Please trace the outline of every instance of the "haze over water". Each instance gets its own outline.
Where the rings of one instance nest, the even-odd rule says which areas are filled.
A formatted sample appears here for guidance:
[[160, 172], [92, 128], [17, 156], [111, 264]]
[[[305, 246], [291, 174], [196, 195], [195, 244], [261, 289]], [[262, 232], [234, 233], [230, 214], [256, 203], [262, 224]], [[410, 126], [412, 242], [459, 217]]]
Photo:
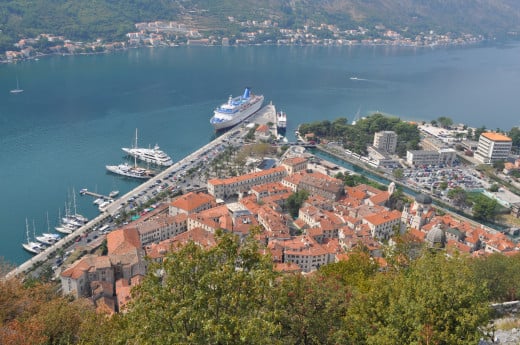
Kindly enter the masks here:
[[[411, 120], [431, 120], [443, 116], [474, 126], [508, 129], [520, 125], [518, 94], [520, 87], [520, 44], [502, 47], [480, 47], [424, 49], [384, 47], [185, 47], [131, 50], [108, 55], [48, 57], [35, 61], [0, 66], [0, 255], [12, 263], [20, 263], [31, 257], [20, 247], [25, 238], [25, 218], [35, 221], [37, 234], [47, 229], [45, 212], [49, 213], [51, 228], [55, 225], [60, 207], [62, 214], [68, 191], [86, 188], [106, 194], [117, 188], [124, 194], [139, 183], [105, 173], [105, 165], [124, 162], [121, 147], [131, 145], [138, 127], [140, 146], [159, 144], [176, 161], [209, 141], [214, 136], [209, 120], [215, 106], [240, 93], [248, 85], [288, 114], [289, 136], [299, 123], [341, 117], [353, 120], [359, 109], [361, 117], [377, 110]], [[92, 204], [93, 198], [77, 196], [79, 211], [91, 218], [99, 214]], [[16, 87], [16, 77], [24, 93], [15, 95], [8, 92]]]

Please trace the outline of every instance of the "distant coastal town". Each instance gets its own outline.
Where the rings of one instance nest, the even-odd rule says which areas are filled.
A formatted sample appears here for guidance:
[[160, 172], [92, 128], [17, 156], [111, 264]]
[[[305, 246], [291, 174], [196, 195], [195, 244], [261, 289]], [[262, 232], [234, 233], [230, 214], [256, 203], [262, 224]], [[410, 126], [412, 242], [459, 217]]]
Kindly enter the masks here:
[[382, 25], [377, 25], [373, 28], [359, 27], [347, 30], [341, 30], [337, 26], [324, 23], [316, 26], [304, 26], [300, 29], [280, 28], [276, 22], [269, 20], [259, 22], [252, 20], [237, 23], [234, 17], [228, 17], [228, 21], [235, 24], [239, 24], [244, 30], [237, 35], [217, 35], [200, 28], [185, 23], [172, 21], [155, 21], [135, 24], [135, 31], [126, 34], [126, 40], [111, 42], [107, 42], [100, 38], [93, 42], [84, 42], [74, 41], [67, 37], [50, 33], [42, 33], [34, 37], [25, 37], [15, 43], [12, 50], [8, 50], [0, 55], [0, 62], [6, 63], [38, 58], [47, 55], [68, 55], [106, 53], [118, 50], [139, 47], [169, 47], [182, 45], [195, 46], [220, 46], [269, 45], [308, 45], [331, 46], [350, 46], [359, 45], [372, 46], [376, 45], [421, 47], [454, 46], [474, 44], [484, 41], [484, 36], [468, 34], [441, 34], [432, 30], [412, 35], [405, 30], [399, 32], [388, 29]]

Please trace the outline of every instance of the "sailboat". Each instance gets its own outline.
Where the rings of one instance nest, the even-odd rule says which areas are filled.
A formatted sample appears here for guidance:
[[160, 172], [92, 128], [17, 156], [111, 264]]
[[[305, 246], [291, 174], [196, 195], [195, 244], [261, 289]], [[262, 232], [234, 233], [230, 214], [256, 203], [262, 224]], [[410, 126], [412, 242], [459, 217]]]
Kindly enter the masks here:
[[27, 243], [22, 243], [23, 248], [29, 252], [35, 254], [37, 254], [44, 250], [44, 247], [39, 243], [30, 241], [29, 232], [29, 226], [27, 218], [26, 219], [26, 231]]
[[11, 92], [9, 93], [16, 94], [23, 92], [24, 90], [19, 88], [19, 82], [17, 77], [16, 79], [16, 88], [9, 91]]
[[49, 245], [51, 245], [55, 243], [61, 238], [58, 234], [52, 233], [50, 231], [50, 227], [48, 213], [47, 211], [47, 233], [42, 233], [41, 236], [36, 236], [35, 239], [39, 242]]

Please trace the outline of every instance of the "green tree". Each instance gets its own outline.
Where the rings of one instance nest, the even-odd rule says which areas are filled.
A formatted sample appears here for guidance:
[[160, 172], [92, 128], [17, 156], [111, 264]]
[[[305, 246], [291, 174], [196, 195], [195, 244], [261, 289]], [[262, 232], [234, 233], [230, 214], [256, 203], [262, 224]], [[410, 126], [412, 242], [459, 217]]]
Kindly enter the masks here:
[[499, 185], [496, 183], [493, 184], [487, 189], [491, 192], [498, 192], [499, 190]]
[[449, 128], [453, 124], [453, 120], [451, 118], [443, 116], [442, 116], [438, 118], [437, 121], [440, 125], [441, 127], [445, 128]]
[[481, 134], [487, 131], [486, 126], [482, 126], [480, 127], [475, 129], [474, 134], [474, 138], [475, 140], [479, 140]]
[[288, 199], [287, 200], [287, 207], [289, 212], [294, 219], [298, 216], [299, 210], [302, 205], [307, 198], [308, 198], [309, 194], [306, 190], [300, 190], [290, 195]]
[[202, 344], [251, 344], [278, 343], [274, 337], [279, 334], [279, 328], [273, 321], [269, 306], [275, 276], [270, 260], [261, 254], [255, 240], [249, 239], [241, 246], [237, 238], [230, 234], [218, 234], [218, 245], [207, 250], [192, 242], [177, 251], [168, 254], [163, 263], [151, 265], [148, 275], [134, 291], [134, 301], [129, 307], [120, 333], [126, 337], [126, 341], [133, 344], [164, 344], [179, 343]]
[[489, 308], [487, 304], [487, 291], [482, 284], [476, 281], [466, 259], [458, 258], [448, 258], [444, 255], [426, 251], [419, 259], [413, 262], [409, 269], [384, 275], [376, 275], [368, 291], [353, 297], [346, 315], [342, 332], [338, 333], [338, 343], [351, 344], [469, 344], [476, 344], [483, 335], [479, 327], [486, 324], [489, 319]]
[[463, 188], [459, 187], [456, 187], [448, 191], [447, 196], [452, 202], [455, 206], [461, 207], [465, 205], [467, 201], [467, 193]]
[[397, 179], [402, 179], [404, 175], [403, 170], [402, 168], [397, 168], [392, 171], [393, 176]]
[[520, 128], [518, 127], [514, 127], [509, 131], [508, 135], [512, 140], [512, 142], [513, 146], [520, 147]]
[[472, 139], [474, 139], [474, 135], [473, 130], [472, 128], [467, 128], [467, 138], [471, 140]]
[[471, 263], [475, 276], [476, 281], [483, 282], [489, 290], [489, 300], [492, 302], [499, 302], [510, 301], [518, 299], [520, 295], [520, 256], [516, 255], [511, 257], [503, 255], [502, 253], [496, 253], [486, 257], [473, 260]]
[[479, 195], [474, 198], [472, 211], [475, 218], [479, 220], [489, 221], [493, 221], [496, 217], [496, 209], [498, 204], [496, 200], [488, 198], [483, 195]]
[[341, 328], [342, 322], [341, 318], [346, 312], [348, 305], [348, 288], [334, 278], [316, 274], [307, 277], [299, 275], [285, 275], [280, 284], [273, 292], [278, 293], [272, 297], [276, 300], [276, 308], [279, 316], [278, 321], [282, 328], [280, 341], [284, 344], [306, 345], [317, 344], [333, 344], [331, 335], [336, 333]]
[[363, 251], [364, 248], [359, 248], [349, 253], [348, 260], [329, 264], [320, 268], [320, 273], [325, 276], [336, 279], [355, 290], [359, 290], [363, 291], [367, 289], [371, 281], [370, 279], [378, 272], [378, 267], [374, 260], [369, 255], [367, 252]]
[[505, 163], [504, 160], [499, 160], [494, 162], [493, 163], [493, 168], [500, 172], [503, 171], [504, 167], [505, 167]]

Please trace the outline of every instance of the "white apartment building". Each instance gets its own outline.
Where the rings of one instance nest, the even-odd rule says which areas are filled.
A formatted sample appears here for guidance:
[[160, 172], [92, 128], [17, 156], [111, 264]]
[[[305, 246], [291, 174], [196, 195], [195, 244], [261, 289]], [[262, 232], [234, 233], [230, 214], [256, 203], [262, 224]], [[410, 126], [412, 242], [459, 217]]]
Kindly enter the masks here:
[[512, 139], [502, 134], [498, 133], [490, 132], [485, 132], [487, 133], [482, 133], [479, 139], [477, 150], [474, 157], [481, 162], [487, 164], [493, 163], [493, 162], [506, 159], [510, 153], [512, 146]]
[[382, 131], [374, 134], [373, 146], [379, 150], [385, 151], [391, 154], [395, 153], [396, 149], [397, 141], [397, 134], [392, 131]]
[[434, 165], [438, 164], [439, 160], [439, 154], [437, 151], [425, 150], [413, 150], [411, 151], [407, 151], [407, 155], [406, 160], [407, 164], [411, 166], [428, 165]]

